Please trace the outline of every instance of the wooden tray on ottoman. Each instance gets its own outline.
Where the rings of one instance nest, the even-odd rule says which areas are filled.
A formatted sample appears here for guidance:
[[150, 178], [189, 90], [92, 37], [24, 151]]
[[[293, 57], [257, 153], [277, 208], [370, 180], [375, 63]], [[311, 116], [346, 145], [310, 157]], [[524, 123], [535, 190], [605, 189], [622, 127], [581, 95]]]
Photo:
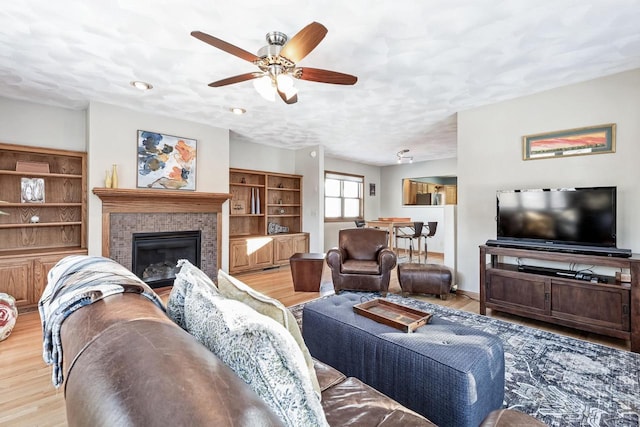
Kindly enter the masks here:
[[419, 327], [429, 323], [433, 315], [429, 313], [382, 299], [379, 298], [362, 303], [354, 305], [353, 308], [356, 313], [376, 321], [409, 333], [414, 331]]

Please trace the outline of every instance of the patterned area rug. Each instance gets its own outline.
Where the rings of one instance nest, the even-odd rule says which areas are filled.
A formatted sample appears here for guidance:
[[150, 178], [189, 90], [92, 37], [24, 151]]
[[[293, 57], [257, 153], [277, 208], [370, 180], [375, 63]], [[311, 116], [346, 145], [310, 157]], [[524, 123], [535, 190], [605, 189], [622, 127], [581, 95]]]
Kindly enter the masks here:
[[[640, 426], [640, 355], [496, 319], [391, 294], [386, 298], [393, 302], [406, 305], [432, 313], [436, 316], [495, 334], [502, 339], [505, 352], [506, 376], [504, 407], [515, 409], [533, 416], [551, 426]], [[300, 323], [304, 303], [290, 308]], [[362, 293], [369, 298], [378, 298], [378, 294]]]

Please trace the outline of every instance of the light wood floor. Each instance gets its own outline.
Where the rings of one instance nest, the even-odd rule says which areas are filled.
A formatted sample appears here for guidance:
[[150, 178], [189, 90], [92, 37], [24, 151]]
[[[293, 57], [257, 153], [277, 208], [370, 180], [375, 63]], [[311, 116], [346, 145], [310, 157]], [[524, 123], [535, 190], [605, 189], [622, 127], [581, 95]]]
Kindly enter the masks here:
[[[20, 313], [16, 326], [8, 339], [0, 343], [0, 426], [66, 426], [63, 386], [56, 391], [51, 382], [51, 369], [42, 361], [42, 348], [40, 320], [37, 312]], [[276, 269], [253, 273], [240, 274], [236, 276], [257, 290], [282, 301], [287, 307], [315, 299], [332, 289], [329, 269], [325, 268], [321, 286], [322, 292], [294, 292], [290, 270], [287, 266]], [[502, 319], [608, 345], [620, 349], [629, 350], [627, 342], [577, 331], [499, 313], [490, 314]], [[475, 313], [479, 313], [479, 304], [475, 296], [458, 294], [444, 301], [432, 296], [415, 296], [429, 302]], [[394, 293], [400, 293], [396, 275], [393, 271], [389, 290]], [[165, 301], [168, 296], [168, 290], [160, 293]], [[439, 258], [430, 256], [429, 262], [438, 262]]]

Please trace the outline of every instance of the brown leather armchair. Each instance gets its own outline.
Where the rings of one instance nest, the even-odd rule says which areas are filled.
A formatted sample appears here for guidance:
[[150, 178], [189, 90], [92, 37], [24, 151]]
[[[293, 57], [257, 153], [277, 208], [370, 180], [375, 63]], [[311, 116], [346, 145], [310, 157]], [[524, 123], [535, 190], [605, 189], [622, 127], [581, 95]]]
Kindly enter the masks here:
[[388, 236], [386, 231], [372, 228], [356, 228], [339, 230], [339, 246], [328, 251], [326, 257], [326, 261], [332, 272], [332, 276], [335, 292], [338, 293], [343, 290], [355, 290], [378, 291], [384, 298], [388, 290], [391, 272], [396, 265], [397, 259], [396, 254], [387, 247]]

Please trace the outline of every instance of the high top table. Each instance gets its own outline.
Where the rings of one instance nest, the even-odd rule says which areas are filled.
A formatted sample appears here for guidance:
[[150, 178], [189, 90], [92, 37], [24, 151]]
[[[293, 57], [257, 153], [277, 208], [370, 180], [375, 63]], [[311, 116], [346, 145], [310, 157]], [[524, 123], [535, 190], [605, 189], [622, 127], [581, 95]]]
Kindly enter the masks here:
[[376, 220], [365, 221], [365, 226], [370, 227], [384, 229], [388, 229], [388, 247], [395, 251], [394, 238], [395, 232], [397, 228], [408, 227], [413, 227], [415, 223], [409, 219], [411, 218], [380, 218]]

